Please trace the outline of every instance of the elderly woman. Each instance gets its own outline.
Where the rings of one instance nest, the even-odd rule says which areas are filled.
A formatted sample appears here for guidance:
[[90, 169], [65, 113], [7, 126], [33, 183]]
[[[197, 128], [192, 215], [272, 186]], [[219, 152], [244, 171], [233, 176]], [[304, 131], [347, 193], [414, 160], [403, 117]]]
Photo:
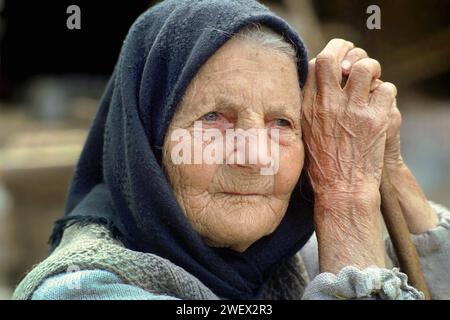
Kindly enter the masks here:
[[[400, 154], [400, 114], [395, 103], [396, 87], [380, 80], [380, 64], [345, 40], [332, 40], [320, 54], [308, 64], [304, 45], [295, 31], [285, 22], [256, 1], [248, 0], [207, 1], [167, 0], [148, 10], [131, 27], [80, 158], [67, 200], [65, 217], [57, 222], [51, 240], [52, 254], [31, 271], [17, 287], [14, 297], [18, 299], [360, 299], [421, 299], [424, 295], [409, 284], [406, 275], [387, 262], [382, 230], [379, 187], [383, 165], [388, 170], [420, 257], [424, 274], [433, 298], [450, 298], [450, 214], [441, 206], [428, 202]], [[256, 147], [245, 137], [244, 149], [234, 146], [237, 135], [224, 143], [232, 149], [217, 148], [228, 135], [207, 139], [203, 134], [212, 130], [217, 134], [240, 129], [243, 133], [257, 128], [267, 140]], [[267, 153], [270, 161], [229, 161], [233, 156]], [[202, 156], [208, 148], [213, 151], [216, 162], [206, 161]], [[387, 238], [387, 251], [395, 264], [395, 255]], [[179, 151], [190, 139], [195, 143]], [[192, 160], [200, 151], [200, 161]]]

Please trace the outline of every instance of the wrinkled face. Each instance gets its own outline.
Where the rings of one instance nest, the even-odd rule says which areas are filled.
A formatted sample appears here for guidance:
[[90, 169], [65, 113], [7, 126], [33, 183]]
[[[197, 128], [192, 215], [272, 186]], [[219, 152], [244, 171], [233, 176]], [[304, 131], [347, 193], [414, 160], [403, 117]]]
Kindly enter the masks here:
[[[242, 252], [260, 238], [274, 231], [285, 214], [292, 191], [298, 180], [303, 166], [304, 152], [301, 136], [300, 119], [301, 94], [296, 66], [290, 57], [273, 49], [263, 47], [255, 43], [232, 38], [214, 54], [202, 67], [190, 84], [172, 120], [165, 139], [163, 163], [176, 198], [192, 226], [211, 246], [226, 247]], [[228, 159], [237, 159], [239, 151], [237, 139], [231, 140], [233, 148], [209, 149], [213, 155], [223, 158], [223, 163], [198, 161], [194, 164], [174, 162], [173, 151], [179, 149], [180, 141], [189, 141], [188, 137], [173, 139], [174, 133], [181, 130], [191, 136], [192, 155], [218, 143], [231, 144], [225, 137], [226, 130], [268, 129], [265, 145], [260, 138], [256, 147], [249, 138], [244, 139], [244, 162], [234, 163]], [[251, 152], [261, 152], [262, 148], [278, 165], [274, 174], [261, 174], [261, 167], [268, 167], [267, 162], [249, 160]], [[211, 139], [196, 139], [194, 135], [212, 131], [223, 133], [223, 139], [217, 136]], [[274, 133], [270, 129], [278, 129], [278, 139]]]

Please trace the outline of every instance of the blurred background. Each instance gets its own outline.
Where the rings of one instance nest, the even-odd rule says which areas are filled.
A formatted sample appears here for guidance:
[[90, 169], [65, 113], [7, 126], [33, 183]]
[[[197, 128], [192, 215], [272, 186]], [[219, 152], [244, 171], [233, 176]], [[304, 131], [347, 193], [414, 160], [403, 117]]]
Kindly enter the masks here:
[[[14, 287], [27, 271], [48, 254], [47, 240], [54, 220], [62, 215], [66, 191], [100, 97], [118, 56], [122, 42], [129, 28], [139, 14], [157, 1], [137, 0], [126, 2], [96, 1], [42, 1], [0, 0], [0, 299], [8, 299]], [[450, 207], [450, 22], [450, 0], [409, 1], [321, 0], [274, 0], [263, 2], [291, 23], [305, 40], [311, 57], [315, 56], [331, 38], [340, 37], [351, 41], [368, 52], [370, 56], [380, 61], [383, 69], [383, 80], [393, 82], [399, 88], [398, 105], [403, 115], [402, 138], [402, 154], [430, 199]], [[81, 8], [81, 29], [70, 30], [66, 27], [67, 7], [74, 4]], [[381, 10], [381, 29], [369, 30], [366, 25], [368, 5], [377, 4]]]

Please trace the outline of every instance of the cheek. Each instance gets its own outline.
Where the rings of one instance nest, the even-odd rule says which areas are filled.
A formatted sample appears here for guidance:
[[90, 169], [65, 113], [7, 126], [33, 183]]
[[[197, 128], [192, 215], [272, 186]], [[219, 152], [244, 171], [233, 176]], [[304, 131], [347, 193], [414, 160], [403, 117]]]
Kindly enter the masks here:
[[290, 194], [298, 181], [300, 175], [303, 168], [304, 160], [304, 148], [303, 143], [299, 137], [296, 142], [285, 145], [280, 144], [280, 156], [279, 169], [275, 177], [274, 194], [280, 196], [285, 196]]
[[[167, 152], [165, 161], [165, 165], [168, 171], [172, 185], [177, 186], [183, 189], [188, 189], [197, 193], [205, 191], [210, 184], [215, 174], [218, 169], [218, 165], [214, 164], [185, 164], [187, 163], [174, 164], [171, 158], [171, 150], [176, 146], [176, 142], [169, 142], [167, 145]], [[193, 158], [189, 162], [193, 163]], [[193, 155], [193, 150], [191, 150], [191, 154]]]
[[211, 183], [218, 169], [218, 165], [212, 164], [210, 165], [206, 164], [196, 165], [178, 165], [178, 169], [181, 175], [181, 179], [180, 184], [185, 187], [188, 187], [194, 189], [198, 192], [203, 192], [207, 190]]

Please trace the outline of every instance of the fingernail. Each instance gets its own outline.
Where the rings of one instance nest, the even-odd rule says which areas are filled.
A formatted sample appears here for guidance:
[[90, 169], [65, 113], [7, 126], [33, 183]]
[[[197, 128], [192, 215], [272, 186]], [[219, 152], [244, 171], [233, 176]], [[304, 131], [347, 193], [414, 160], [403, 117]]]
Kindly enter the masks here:
[[351, 66], [351, 62], [347, 60], [344, 60], [341, 65], [343, 69], [348, 70], [349, 70]]

